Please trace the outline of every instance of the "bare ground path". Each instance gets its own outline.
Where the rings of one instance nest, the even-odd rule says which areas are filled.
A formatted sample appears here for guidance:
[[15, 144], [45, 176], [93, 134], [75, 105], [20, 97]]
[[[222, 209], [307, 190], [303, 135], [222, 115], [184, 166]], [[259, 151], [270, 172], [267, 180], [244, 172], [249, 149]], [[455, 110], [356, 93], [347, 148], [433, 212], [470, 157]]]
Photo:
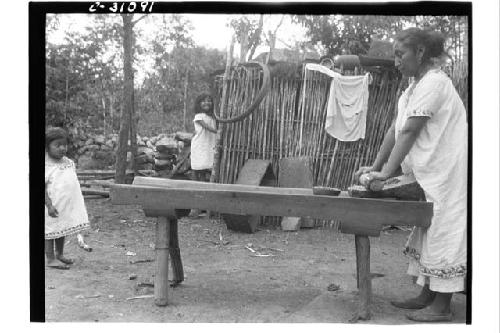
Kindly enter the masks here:
[[[177, 287], [170, 289], [171, 304], [166, 307], [156, 307], [151, 298], [126, 299], [131, 297], [153, 294], [154, 263], [146, 261], [154, 259], [154, 220], [145, 217], [137, 206], [113, 206], [108, 199], [85, 199], [93, 227], [86, 240], [93, 248], [93, 252], [85, 252], [76, 245], [76, 237], [67, 237], [66, 254], [77, 261], [69, 271], [45, 269], [46, 320], [50, 322], [223, 322], [264, 322], [347, 323], [356, 309], [356, 300], [354, 236], [337, 233], [330, 229], [302, 229], [297, 233], [263, 228], [254, 234], [244, 234], [228, 231], [223, 223], [217, 220], [183, 218], [179, 222], [179, 238], [186, 281]], [[371, 271], [385, 276], [373, 279], [372, 324], [415, 324], [405, 318], [405, 311], [392, 307], [389, 300], [415, 294], [419, 289], [406, 274], [406, 260], [400, 251], [409, 232], [394, 230], [371, 239]], [[452, 306], [455, 323], [465, 323], [465, 295], [453, 295]], [[273, 255], [258, 257], [246, 247], [261, 249], [260, 253]], [[327, 290], [331, 283], [340, 286], [336, 292]]]

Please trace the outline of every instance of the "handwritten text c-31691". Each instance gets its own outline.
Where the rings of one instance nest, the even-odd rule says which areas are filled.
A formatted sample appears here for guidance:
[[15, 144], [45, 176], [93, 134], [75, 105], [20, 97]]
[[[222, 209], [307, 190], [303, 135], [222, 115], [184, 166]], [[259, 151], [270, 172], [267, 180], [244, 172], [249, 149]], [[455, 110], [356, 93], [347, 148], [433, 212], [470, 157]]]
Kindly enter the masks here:
[[90, 13], [151, 13], [153, 8], [154, 2], [95, 2], [90, 5], [88, 9]]

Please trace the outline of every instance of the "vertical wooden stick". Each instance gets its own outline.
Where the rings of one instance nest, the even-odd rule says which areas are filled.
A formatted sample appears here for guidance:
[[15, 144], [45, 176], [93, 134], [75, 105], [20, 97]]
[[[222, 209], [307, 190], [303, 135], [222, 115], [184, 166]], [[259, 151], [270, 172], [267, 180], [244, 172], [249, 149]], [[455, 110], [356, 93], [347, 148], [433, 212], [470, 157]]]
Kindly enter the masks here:
[[169, 234], [170, 224], [167, 217], [163, 216], [157, 217], [156, 228], [156, 242], [155, 246], [156, 258], [156, 268], [154, 282], [154, 292], [155, 304], [158, 306], [166, 306], [168, 302], [168, 294], [169, 284], [168, 279], [169, 241]]
[[[221, 154], [222, 147], [223, 125], [222, 123], [217, 132], [216, 147], [216, 151], [214, 155], [214, 165], [211, 173], [210, 182], [219, 182], [220, 176], [220, 172]], [[232, 36], [231, 43], [227, 53], [226, 64], [225, 70], [223, 78], [223, 87], [222, 98], [219, 113], [220, 117], [222, 117], [224, 113], [225, 106], [226, 100], [226, 94], [227, 90], [226, 86], [231, 64], [235, 38], [236, 37]]]
[[178, 236], [178, 221], [175, 217], [169, 220], [170, 227], [169, 230], [169, 252], [171, 261], [172, 271], [172, 278], [173, 284], [181, 283], [184, 279], [183, 267], [180, 252]]
[[358, 311], [358, 319], [369, 319], [371, 315], [369, 307], [370, 305], [372, 291], [370, 273], [370, 242], [368, 236], [359, 235], [355, 235], [356, 257], [357, 262], [358, 284], [360, 300]]

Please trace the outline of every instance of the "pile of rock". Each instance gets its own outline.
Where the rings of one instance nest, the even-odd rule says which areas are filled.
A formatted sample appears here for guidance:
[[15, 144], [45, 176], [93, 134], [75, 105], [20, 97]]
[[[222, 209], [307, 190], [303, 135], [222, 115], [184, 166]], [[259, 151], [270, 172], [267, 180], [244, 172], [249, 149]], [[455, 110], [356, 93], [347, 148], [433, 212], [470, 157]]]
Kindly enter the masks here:
[[[189, 156], [189, 146], [192, 134], [185, 132], [178, 132], [170, 134], [161, 134], [149, 137], [145, 136], [137, 136], [137, 143], [138, 149], [135, 161], [139, 170], [154, 170], [151, 174], [161, 177], [171, 177], [177, 162], [179, 161], [183, 163], [182, 172], [184, 173], [190, 169]], [[115, 168], [116, 152], [118, 145], [118, 134], [114, 133], [105, 136], [101, 134], [81, 133], [81, 132], [71, 137], [71, 148], [68, 156], [75, 161], [79, 170], [96, 170], [111, 169]], [[132, 168], [132, 152], [127, 152], [127, 168]]]
[[178, 142], [174, 140], [172, 136], [164, 137], [157, 141], [155, 146], [156, 150], [154, 161], [154, 165], [155, 175], [161, 177], [167, 177], [171, 175], [172, 171], [176, 164], [177, 158], [179, 151], [179, 147]]
[[72, 147], [73, 149], [70, 156], [76, 161], [79, 169], [103, 169], [112, 168], [115, 162], [116, 157], [115, 153], [117, 146], [118, 138], [118, 134], [110, 134], [107, 138], [103, 135], [87, 136], [83, 137], [81, 136], [72, 140]]
[[[136, 156], [135, 160], [137, 167], [138, 170], [152, 170], [154, 165], [154, 159], [155, 153], [154, 148], [148, 147], [150, 146], [140, 145], [142, 146], [138, 146], [137, 156]], [[131, 160], [132, 156], [131, 152], [127, 152], [127, 161], [129, 165], [130, 169], [132, 167], [131, 164]]]

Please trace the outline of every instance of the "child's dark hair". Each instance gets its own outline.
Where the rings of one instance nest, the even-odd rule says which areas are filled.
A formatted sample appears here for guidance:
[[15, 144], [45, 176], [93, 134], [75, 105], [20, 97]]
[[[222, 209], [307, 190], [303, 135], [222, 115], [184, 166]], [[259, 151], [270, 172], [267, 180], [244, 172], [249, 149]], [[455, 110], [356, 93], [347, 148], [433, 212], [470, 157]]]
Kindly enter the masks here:
[[424, 54], [422, 58], [422, 63], [432, 62], [435, 58], [441, 58], [446, 55], [444, 48], [445, 37], [441, 33], [434, 31], [429, 30], [425, 30], [413, 27], [404, 30], [400, 32], [396, 35], [395, 40], [410, 48], [416, 53], [418, 46], [424, 46], [425, 50]]
[[68, 136], [67, 132], [63, 129], [59, 127], [51, 127], [46, 130], [45, 137], [45, 148], [49, 148], [48, 147], [52, 141], [59, 139], [65, 139], [69, 144]]
[[[210, 94], [206, 93], [203, 93], [196, 97], [194, 105], [194, 113], [196, 114], [201, 113], [205, 113], [209, 115], [213, 116], [214, 112], [214, 100], [212, 96]], [[201, 107], [201, 102], [207, 97], [211, 99], [212, 103], [211, 109], [208, 111], [203, 110]]]

